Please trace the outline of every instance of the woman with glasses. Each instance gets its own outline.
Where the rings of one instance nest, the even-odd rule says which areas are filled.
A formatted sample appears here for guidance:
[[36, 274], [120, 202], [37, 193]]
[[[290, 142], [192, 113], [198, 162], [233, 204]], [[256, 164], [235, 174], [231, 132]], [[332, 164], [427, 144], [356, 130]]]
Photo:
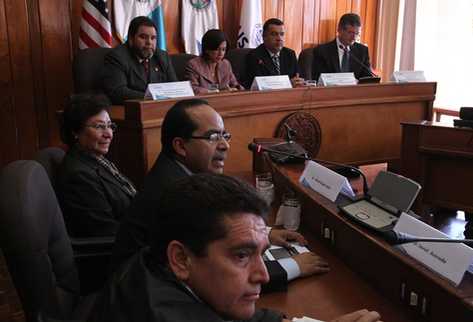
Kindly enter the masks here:
[[64, 110], [61, 134], [62, 140], [69, 148], [59, 170], [57, 186], [57, 195], [62, 209], [69, 234], [74, 237], [108, 236], [116, 233], [120, 220], [136, 193], [135, 186], [104, 156], [108, 153], [116, 126], [110, 119], [108, 112], [109, 103], [104, 97], [91, 95], [74, 95], [70, 100]]
[[231, 63], [224, 58], [227, 48], [228, 43], [225, 34], [221, 30], [213, 29], [206, 32], [202, 39], [202, 52], [201, 56], [191, 59], [186, 66], [186, 78], [190, 80], [195, 94], [203, 94], [227, 90], [233, 91], [245, 89], [238, 82], [232, 71]]

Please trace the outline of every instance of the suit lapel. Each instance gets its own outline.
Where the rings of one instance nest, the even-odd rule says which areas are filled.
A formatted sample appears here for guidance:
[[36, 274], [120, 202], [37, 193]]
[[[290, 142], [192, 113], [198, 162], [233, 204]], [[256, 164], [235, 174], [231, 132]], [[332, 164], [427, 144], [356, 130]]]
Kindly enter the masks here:
[[336, 39], [330, 44], [330, 55], [331, 61], [333, 68], [334, 71], [338, 73], [341, 72], [340, 65], [339, 56]]
[[275, 67], [273, 62], [268, 52], [264, 46], [265, 45], [261, 45], [260, 50], [260, 57], [261, 63], [259, 63], [260, 66], [265, 69], [271, 74], [269, 75], [277, 75]]
[[142, 65], [141, 65], [136, 57], [135, 56], [132, 60], [131, 67], [132, 65], [132, 69], [136, 76], [140, 79], [146, 84], [149, 82], [145, 79], [144, 73], [144, 69]]

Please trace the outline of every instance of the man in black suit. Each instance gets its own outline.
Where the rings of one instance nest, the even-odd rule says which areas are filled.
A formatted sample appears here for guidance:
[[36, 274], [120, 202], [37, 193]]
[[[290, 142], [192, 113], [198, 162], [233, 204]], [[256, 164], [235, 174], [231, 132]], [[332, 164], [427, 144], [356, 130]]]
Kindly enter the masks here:
[[249, 89], [255, 76], [262, 76], [288, 75], [294, 87], [304, 85], [304, 80], [299, 77], [298, 70], [297, 60], [294, 50], [284, 47], [285, 28], [284, 23], [280, 20], [275, 18], [271, 18], [264, 23], [263, 28], [263, 44], [252, 50], [248, 54], [246, 59], [247, 73], [248, 77], [246, 87]]
[[144, 16], [140, 16], [133, 19], [130, 24], [128, 32], [128, 39], [126, 43], [118, 46], [111, 51], [105, 58], [104, 68], [102, 78], [102, 84], [105, 92], [111, 100], [113, 104], [123, 104], [123, 101], [129, 99], [143, 99], [148, 83], [170, 82], [177, 81], [175, 72], [167, 52], [156, 48], [157, 28], [152, 20]]
[[[146, 177], [143, 190], [135, 198], [121, 223], [112, 258], [112, 270], [116, 269], [130, 257], [144, 247], [150, 244], [149, 232], [153, 214], [159, 214], [159, 199], [164, 189], [179, 179], [197, 173], [222, 173], [229, 148], [229, 142], [231, 135], [225, 130], [223, 120], [217, 112], [211, 108], [205, 100], [197, 99], [179, 101], [170, 109], [163, 120], [161, 136], [162, 150], [156, 162]], [[267, 264], [272, 277], [267, 290], [281, 290], [287, 288], [287, 281], [298, 276], [304, 276], [328, 271], [327, 263], [319, 257], [312, 253], [299, 254], [293, 259], [286, 259], [281, 262], [271, 262]], [[273, 244], [285, 244], [289, 240], [296, 240], [305, 244], [305, 240], [299, 233], [276, 229], [272, 229], [269, 236]]]
[[360, 17], [356, 14], [352, 13], [348, 13], [341, 16], [338, 26], [338, 36], [331, 42], [320, 45], [315, 48], [313, 53], [312, 76], [313, 80], [318, 80], [321, 73], [354, 72], [355, 78], [368, 77], [372, 76], [368, 49], [369, 48], [355, 41], [360, 34], [361, 22]]

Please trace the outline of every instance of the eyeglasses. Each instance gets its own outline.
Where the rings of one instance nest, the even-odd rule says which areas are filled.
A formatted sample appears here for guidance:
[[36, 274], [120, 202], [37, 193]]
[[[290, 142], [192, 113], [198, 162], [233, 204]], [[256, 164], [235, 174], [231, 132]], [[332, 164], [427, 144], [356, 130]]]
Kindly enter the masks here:
[[94, 128], [95, 130], [106, 131], [107, 129], [111, 129], [113, 133], [114, 132], [117, 130], [117, 126], [116, 123], [111, 122], [109, 123], [99, 123], [84, 125], [87, 127]]
[[210, 141], [208, 142], [216, 143], [223, 139], [227, 142], [229, 142], [231, 139], [231, 133], [227, 132], [215, 132], [202, 136], [192, 136], [189, 138], [198, 139], [202, 139]]

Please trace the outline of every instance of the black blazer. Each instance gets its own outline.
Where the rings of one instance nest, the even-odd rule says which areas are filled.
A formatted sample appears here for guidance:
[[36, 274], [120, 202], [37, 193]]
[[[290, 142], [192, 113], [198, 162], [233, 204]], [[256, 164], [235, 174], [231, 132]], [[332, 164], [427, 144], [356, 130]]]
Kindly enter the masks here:
[[[313, 52], [312, 75], [312, 79], [318, 80], [321, 73], [336, 73], [340, 72], [340, 65], [338, 52], [336, 38], [332, 41], [315, 47]], [[355, 42], [351, 47], [350, 54], [350, 71], [355, 73], [355, 78], [367, 77], [371, 76], [368, 70], [351, 57], [356, 55], [356, 58], [366, 66], [371, 67], [369, 57], [368, 47]]]
[[56, 191], [58, 198], [69, 234], [74, 237], [83, 237], [106, 236], [114, 235], [118, 229], [120, 219], [124, 214], [130, 203], [132, 198], [122, 188], [120, 184], [108, 170], [104, 168], [92, 157], [72, 147], [67, 153], [63, 160], [58, 173]]
[[[166, 154], [161, 152], [155, 163], [145, 179], [143, 190], [136, 196], [121, 223], [119, 231], [117, 235], [111, 261], [111, 270], [114, 271], [120, 267], [131, 257], [145, 247], [150, 245], [150, 228], [153, 224], [152, 216], [159, 213], [159, 207], [158, 202], [164, 189], [177, 180], [188, 175], [180, 165], [174, 160]], [[267, 292], [272, 291], [282, 291], [287, 289], [287, 273], [277, 261], [265, 262], [270, 276], [270, 282], [263, 286], [263, 291]]]
[[[276, 68], [268, 52], [263, 44], [262, 44], [249, 52], [246, 58], [247, 76], [247, 80], [245, 86], [249, 89], [255, 76], [270, 76], [277, 75]], [[283, 47], [280, 52], [280, 75], [287, 75], [292, 79], [298, 72], [298, 68], [297, 59], [294, 51], [288, 48]]]
[[174, 69], [167, 52], [157, 49], [150, 60], [149, 64], [150, 72], [149, 82], [144, 75], [145, 71], [143, 66], [134, 55], [129, 48], [127, 44], [123, 44], [116, 47], [108, 54], [104, 57], [104, 66], [102, 76], [102, 84], [104, 91], [111, 100], [113, 104], [123, 104], [123, 101], [129, 99], [143, 99], [148, 83], [170, 82], [177, 81], [177, 78]]

